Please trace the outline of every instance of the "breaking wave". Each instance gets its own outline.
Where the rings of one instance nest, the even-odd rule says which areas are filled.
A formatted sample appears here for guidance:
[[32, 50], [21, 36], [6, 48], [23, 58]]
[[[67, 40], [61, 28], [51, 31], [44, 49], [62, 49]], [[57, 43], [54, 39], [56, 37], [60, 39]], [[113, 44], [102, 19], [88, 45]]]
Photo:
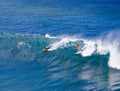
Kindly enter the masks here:
[[[114, 68], [120, 69], [120, 53], [119, 46], [120, 46], [118, 38], [114, 39], [111, 37], [113, 37], [110, 33], [108, 36], [104, 37], [103, 36], [98, 38], [90, 39], [81, 37], [73, 36], [74, 37], [64, 35], [60, 36], [51, 36], [48, 34], [45, 35], [45, 36], [37, 34], [13, 34], [5, 33], [1, 32], [0, 35], [0, 59], [5, 60], [10, 60], [33, 61], [38, 60], [36, 61], [49, 60], [53, 60], [58, 59], [62, 61], [64, 59], [71, 60], [75, 60], [80, 61], [78, 60], [86, 59], [86, 61], [90, 61], [90, 57], [92, 60], [92, 58], [100, 56], [101, 57], [107, 57], [104, 61], [108, 62], [108, 66]], [[76, 44], [80, 44], [84, 49], [83, 51], [79, 53], [78, 48], [77, 50]], [[49, 52], [44, 52], [43, 49], [45, 47], [49, 47], [51, 48], [47, 51]], [[18, 45], [18, 42], [21, 41], [24, 43], [22, 45]], [[77, 53], [79, 54], [76, 54]]]

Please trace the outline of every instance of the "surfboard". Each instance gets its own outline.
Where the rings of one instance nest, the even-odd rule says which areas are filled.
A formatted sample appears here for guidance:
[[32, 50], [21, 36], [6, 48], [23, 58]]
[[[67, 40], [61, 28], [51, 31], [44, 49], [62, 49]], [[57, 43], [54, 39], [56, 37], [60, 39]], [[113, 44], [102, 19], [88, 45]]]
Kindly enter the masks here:
[[43, 47], [43, 51], [45, 51], [45, 52], [49, 50], [51, 48], [49, 47], [45, 47], [44, 49]]
[[83, 51], [79, 51], [73, 54], [75, 54], [75, 55], [83, 53], [81, 52]]

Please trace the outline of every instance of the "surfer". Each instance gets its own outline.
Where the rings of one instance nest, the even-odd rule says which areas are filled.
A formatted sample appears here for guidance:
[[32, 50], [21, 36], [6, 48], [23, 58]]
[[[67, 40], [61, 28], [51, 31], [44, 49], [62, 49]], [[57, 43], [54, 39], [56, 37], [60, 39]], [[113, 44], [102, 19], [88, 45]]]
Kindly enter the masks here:
[[86, 49], [87, 45], [85, 43], [83, 47], [82, 48], [80, 44], [77, 44], [77, 47], [78, 51], [84, 51]]
[[82, 51], [81, 45], [79, 44], [77, 44], [77, 47], [78, 51]]
[[20, 40], [18, 43], [18, 46], [22, 46], [24, 43], [24, 42]]
[[48, 49], [52, 48], [50, 47], [45, 47], [44, 46], [43, 51], [48, 51]]
[[75, 54], [81, 54], [82, 50], [83, 52], [81, 45], [80, 44], [76, 44], [76, 46], [78, 50]]

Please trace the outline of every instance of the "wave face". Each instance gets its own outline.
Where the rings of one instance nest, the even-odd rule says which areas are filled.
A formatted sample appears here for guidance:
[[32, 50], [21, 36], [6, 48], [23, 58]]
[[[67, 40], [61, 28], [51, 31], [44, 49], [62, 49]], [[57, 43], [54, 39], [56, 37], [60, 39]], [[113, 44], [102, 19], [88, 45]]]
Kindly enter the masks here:
[[[108, 65], [111, 67], [115, 68], [120, 69], [120, 67], [119, 62], [120, 64], [119, 57], [120, 53], [119, 48], [119, 42], [116, 40], [109, 40], [108, 36], [107, 38], [106, 36], [106, 40], [103, 41], [102, 38], [96, 39], [91, 39], [91, 40], [83, 38], [76, 38], [76, 36], [72, 37], [68, 36], [59, 36], [53, 37], [47, 34], [45, 36], [33, 34], [14, 34], [14, 35], [7, 33], [0, 33], [0, 43], [1, 41], [0, 50], [0, 56], [2, 59], [17, 60], [27, 60], [32, 61], [36, 60], [39, 61], [44, 59], [45, 58], [50, 58], [54, 57], [62, 60], [61, 57], [66, 57], [71, 60], [74, 60], [75, 56], [76, 58], [75, 54], [77, 51], [76, 44], [80, 44], [83, 46], [85, 46], [85, 50], [78, 55], [79, 56], [81, 55], [82, 58], [90, 57], [94, 55], [95, 57], [98, 56], [106, 56], [108, 61]], [[44, 47], [48, 47], [46, 46], [51, 46], [51, 48], [47, 51], [49, 52], [44, 52], [43, 49]], [[23, 45], [18, 45], [18, 43], [21, 39], [24, 43]]]
[[[72, 37], [66, 35], [61, 36], [57, 36], [55, 37], [48, 34], [44, 35], [46, 36], [35, 34], [14, 34], [4, 33], [0, 33], [0, 43], [1, 41], [0, 50], [0, 58], [4, 60], [16, 60], [35, 61], [35, 60], [39, 61], [45, 59], [43, 58], [48, 59], [57, 58], [57, 60], [63, 60], [62, 58], [64, 57], [68, 59], [68, 60], [72, 60], [76, 59], [76, 56], [78, 56], [82, 59], [87, 58], [94, 56], [93, 58], [94, 60], [94, 57], [97, 58], [97, 56], [105, 57], [108, 59], [104, 60], [107, 62], [108, 60], [108, 66], [115, 68], [120, 69], [120, 65], [119, 54], [120, 56], [119, 48], [119, 44], [117, 40], [110, 40], [107, 36], [106, 39], [108, 39], [103, 41], [102, 38], [96, 39], [91, 39], [91, 40], [83, 38], [77, 38], [76, 36]], [[79, 54], [74, 54], [78, 52], [76, 45], [79, 44], [83, 47], [85, 47], [83, 51]], [[43, 49], [45, 47], [50, 47], [52, 48], [48, 49], [48, 52], [44, 52]], [[23, 41], [23, 45], [18, 45], [18, 42], [22, 40]], [[80, 60], [78, 59], [77, 59], [78, 61]]]

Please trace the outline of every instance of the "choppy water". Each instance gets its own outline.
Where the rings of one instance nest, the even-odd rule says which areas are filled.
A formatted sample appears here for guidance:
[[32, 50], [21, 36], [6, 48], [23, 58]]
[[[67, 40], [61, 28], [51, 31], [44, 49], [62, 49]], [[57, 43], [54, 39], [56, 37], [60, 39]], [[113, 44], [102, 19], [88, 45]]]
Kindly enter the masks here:
[[[113, 0], [100, 1], [94, 0], [90, 1], [74, 0], [69, 1], [67, 0], [58, 0], [52, 1], [44, 0], [22, 0], [24, 1], [16, 0], [10, 0], [12, 1], [5, 0], [1, 0], [0, 7], [0, 90], [3, 91], [61, 91], [96, 90], [120, 90], [120, 56], [120, 30], [119, 32], [120, 26], [120, 5], [119, 7], [120, 1], [118, 0], [111, 1]], [[85, 50], [80, 54], [74, 54], [78, 52], [76, 46], [78, 43], [85, 47]], [[50, 46], [52, 47], [46, 52], [43, 51], [43, 47]], [[23, 45], [19, 47], [18, 43], [21, 39], [23, 41]]]

